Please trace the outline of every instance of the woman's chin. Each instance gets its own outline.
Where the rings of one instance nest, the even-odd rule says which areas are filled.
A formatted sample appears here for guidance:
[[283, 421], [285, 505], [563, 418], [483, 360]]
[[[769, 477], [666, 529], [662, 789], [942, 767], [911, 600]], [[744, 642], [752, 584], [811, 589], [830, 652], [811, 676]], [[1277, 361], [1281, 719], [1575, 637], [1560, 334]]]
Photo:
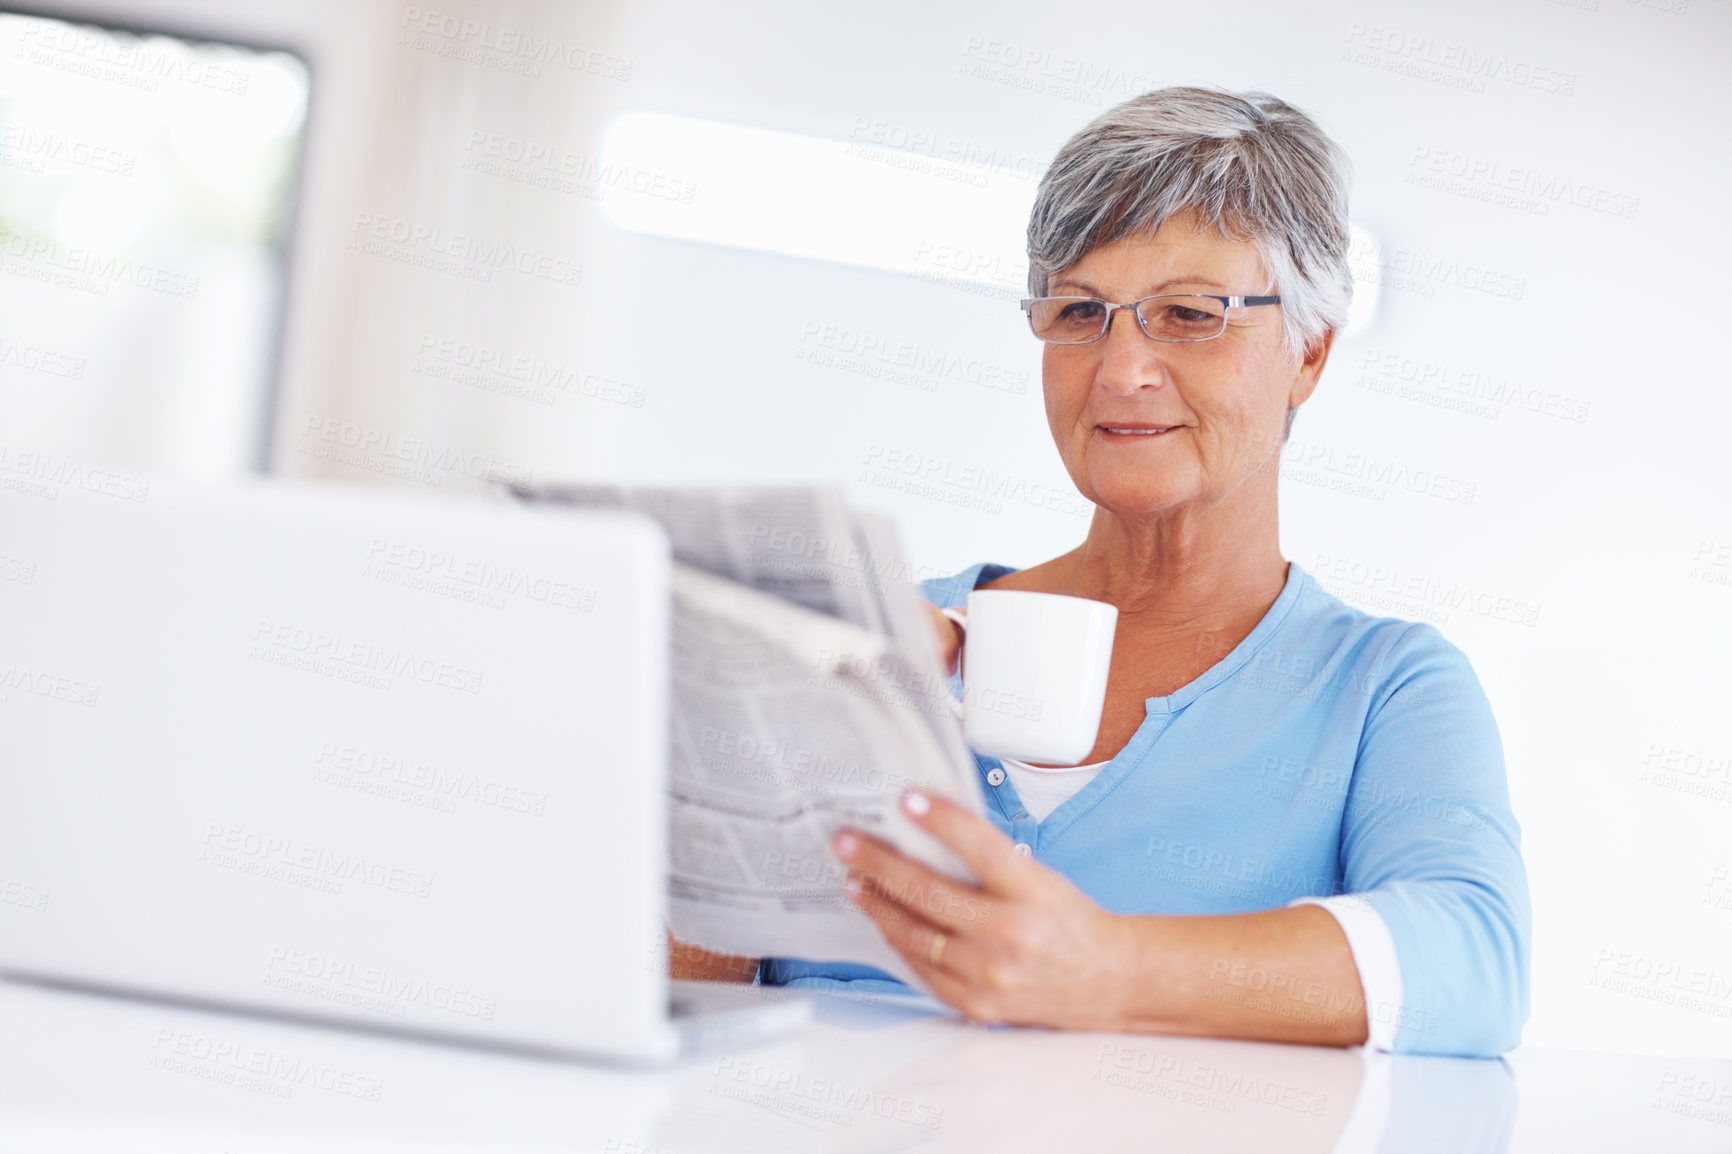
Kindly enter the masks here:
[[1139, 481], [1123, 481], [1118, 483], [1094, 484], [1086, 495], [1094, 504], [1111, 512], [1123, 515], [1151, 515], [1170, 511], [1183, 505], [1195, 494], [1170, 484], [1151, 484], [1146, 478]]

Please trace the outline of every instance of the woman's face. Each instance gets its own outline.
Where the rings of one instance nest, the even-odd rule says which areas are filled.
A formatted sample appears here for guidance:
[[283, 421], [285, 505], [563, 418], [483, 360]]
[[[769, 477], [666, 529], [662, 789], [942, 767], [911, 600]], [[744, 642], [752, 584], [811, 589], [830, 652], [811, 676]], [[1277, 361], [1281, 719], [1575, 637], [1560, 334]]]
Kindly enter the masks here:
[[[1328, 352], [1327, 339], [1308, 358], [1285, 352], [1280, 305], [1229, 309], [1225, 333], [1215, 339], [1191, 343], [1161, 343], [1145, 336], [1128, 310], [1114, 313], [1108, 335], [1090, 344], [1044, 346], [1043, 385], [1049, 425], [1068, 472], [1082, 494], [1100, 506], [1120, 513], [1157, 513], [1220, 501], [1278, 453], [1287, 410], [1309, 397]], [[1194, 292], [1215, 295], [1265, 295], [1271, 286], [1253, 244], [1232, 241], [1212, 229], [1197, 231], [1193, 214], [1172, 217], [1151, 237], [1129, 238], [1095, 249], [1054, 278], [1046, 294], [1091, 296], [1124, 304], [1152, 294]], [[1165, 432], [1133, 433], [1113, 430], [1163, 428]]]

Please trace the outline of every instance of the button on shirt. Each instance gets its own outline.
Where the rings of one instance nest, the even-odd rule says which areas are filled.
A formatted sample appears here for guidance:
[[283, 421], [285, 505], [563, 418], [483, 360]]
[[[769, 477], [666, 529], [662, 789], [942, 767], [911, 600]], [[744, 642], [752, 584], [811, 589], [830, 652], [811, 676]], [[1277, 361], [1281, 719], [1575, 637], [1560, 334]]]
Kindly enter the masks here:
[[[991, 782], [1000, 760], [976, 755], [989, 819], [1023, 851], [1064, 875], [1105, 910], [1121, 914], [1221, 914], [1249, 912], [1323, 898], [1342, 926], [1358, 963], [1391, 946], [1401, 992], [1393, 999], [1369, 988], [1365, 1009], [1373, 1040], [1399, 1052], [1492, 1056], [1515, 1045], [1528, 1012], [1530, 909], [1517, 825], [1509, 806], [1500, 738], [1489, 705], [1467, 658], [1430, 625], [1368, 615], [1329, 595], [1298, 564], [1291, 564], [1283, 591], [1251, 633], [1214, 667], [1167, 697], [1145, 699], [1145, 719], [1127, 744], [1093, 779], [1041, 820], [1026, 811], [1009, 779]], [[1293, 1016], [1358, 1012], [1350, 992], [1306, 986], [1276, 990], [1269, 976], [1225, 967], [1208, 976], [1225, 995], [1288, 1002]], [[761, 979], [771, 983], [907, 991], [876, 968], [832, 962], [766, 958]], [[961, 606], [972, 588], [1014, 570], [983, 563], [921, 587], [935, 606]]]

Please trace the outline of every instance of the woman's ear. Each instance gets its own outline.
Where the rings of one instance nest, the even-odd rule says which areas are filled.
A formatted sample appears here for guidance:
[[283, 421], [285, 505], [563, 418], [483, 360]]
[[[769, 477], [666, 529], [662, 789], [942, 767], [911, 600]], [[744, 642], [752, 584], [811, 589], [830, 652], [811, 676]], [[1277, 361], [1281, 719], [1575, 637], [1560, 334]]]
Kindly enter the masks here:
[[1307, 347], [1299, 365], [1297, 374], [1289, 394], [1288, 408], [1295, 408], [1306, 401], [1314, 391], [1331, 351], [1335, 330], [1329, 329]]

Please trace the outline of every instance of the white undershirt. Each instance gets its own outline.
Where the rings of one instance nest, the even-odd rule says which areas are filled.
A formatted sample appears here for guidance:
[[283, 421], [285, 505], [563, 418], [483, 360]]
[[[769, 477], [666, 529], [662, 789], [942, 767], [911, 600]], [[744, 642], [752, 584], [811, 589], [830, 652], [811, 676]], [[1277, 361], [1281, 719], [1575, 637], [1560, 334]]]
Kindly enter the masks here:
[[1043, 821], [1060, 805], [1078, 792], [1111, 762], [1105, 761], [1073, 767], [1042, 768], [1011, 758], [999, 758], [1025, 809], [1038, 821]]
[[[1325, 897], [1302, 897], [1288, 903], [1289, 907], [1304, 904], [1321, 905], [1335, 918], [1345, 936], [1361, 981], [1368, 1023], [1368, 1047], [1382, 1051], [1392, 1050], [1403, 1006], [1404, 981], [1395, 944], [1386, 922], [1367, 899], [1352, 893]], [[1024, 808], [1038, 821], [1042, 821], [1094, 779], [1111, 761], [1071, 767], [1040, 768], [1012, 758], [998, 758]], [[966, 631], [966, 609], [960, 607], [941, 611]]]

